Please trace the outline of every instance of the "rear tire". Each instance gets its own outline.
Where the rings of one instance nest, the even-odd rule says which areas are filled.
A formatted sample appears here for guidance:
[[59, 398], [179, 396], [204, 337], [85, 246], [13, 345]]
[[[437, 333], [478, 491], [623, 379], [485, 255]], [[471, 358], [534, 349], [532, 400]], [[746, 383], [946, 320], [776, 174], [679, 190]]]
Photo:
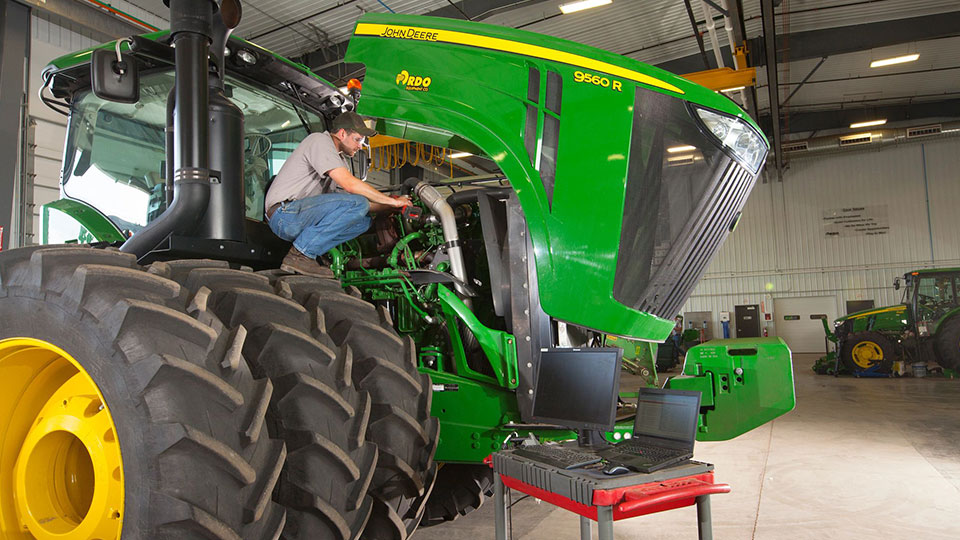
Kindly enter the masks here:
[[891, 373], [892, 365], [895, 355], [895, 349], [890, 339], [878, 332], [866, 331], [851, 334], [845, 339], [841, 357], [848, 370], [855, 375], [862, 372], [869, 371], [874, 373], [885, 374]]
[[942, 367], [955, 370], [960, 368], [960, 316], [953, 316], [955, 317], [943, 323], [938, 330], [934, 343], [936, 351], [936, 358], [938, 362]]
[[[439, 421], [429, 417], [431, 389], [428, 377], [416, 371], [413, 342], [401, 340], [387, 323], [381, 327], [378, 312], [371, 304], [345, 293], [335, 280], [269, 271], [261, 273], [232, 269], [219, 261], [183, 261], [170, 269], [172, 278], [194, 289], [206, 288], [211, 292], [202, 300], [215, 315], [234, 331], [242, 326], [250, 335], [243, 349], [256, 375], [270, 378], [278, 389], [268, 414], [274, 433], [288, 442], [291, 463], [278, 486], [279, 501], [291, 510], [284, 538], [353, 538], [360, 533], [366, 540], [405, 539], [419, 523], [436, 468], [433, 458], [438, 438]], [[294, 466], [305, 438], [324, 437], [328, 455], [335, 453], [327, 441], [335, 441], [363, 475], [350, 481], [337, 477], [324, 483], [325, 471], [349, 468], [346, 457], [319, 468], [316, 463], [318, 451], [308, 451], [301, 466]], [[329, 418], [340, 418], [318, 404], [317, 382], [336, 391], [358, 411], [356, 418], [338, 427], [348, 435], [327, 433], [338, 428]], [[379, 324], [366, 323], [373, 317]], [[330, 389], [318, 393], [331, 395]]]
[[248, 358], [254, 374], [272, 382], [275, 388], [267, 413], [269, 432], [287, 443], [289, 455], [276, 492], [277, 501], [287, 507], [289, 515], [283, 538], [292, 539], [349, 540], [361, 537], [377, 504], [368, 491], [378, 462], [377, 446], [366, 439], [372, 405], [369, 394], [356, 390], [351, 378], [354, 362], [351, 350], [334, 344], [323, 330], [322, 320], [292, 299], [289, 285], [246, 270], [231, 269], [226, 262], [206, 260], [176, 261], [169, 265], [171, 278], [198, 292], [191, 304], [207, 310], [235, 333], [244, 333], [248, 336], [243, 345], [243, 354]]
[[456, 519], [480, 508], [485, 498], [492, 495], [494, 479], [492, 469], [486, 465], [450, 464], [444, 464], [438, 470], [437, 481], [427, 505], [421, 526], [426, 527], [442, 524]]
[[336, 345], [350, 347], [354, 360], [352, 378], [358, 389], [369, 393], [373, 402], [367, 436], [379, 447], [379, 459], [371, 486], [371, 493], [378, 502], [364, 535], [366, 540], [403, 540], [414, 531], [419, 524], [436, 478], [437, 465], [433, 460], [439, 438], [439, 421], [431, 416], [432, 385], [428, 376], [417, 370], [416, 347], [412, 339], [398, 337], [385, 308], [377, 308], [362, 299], [354, 287], [346, 294], [337, 281], [298, 276], [276, 276], [277, 287], [288, 286], [294, 298], [304, 305], [309, 313], [316, 313]]
[[[266, 398], [273, 389], [269, 381], [255, 381], [242, 357], [231, 355], [232, 338], [220, 327], [189, 315], [181, 304], [182, 290], [178, 284], [140, 269], [132, 255], [83, 247], [39, 247], [0, 252], [0, 440], [0, 525], [7, 539], [25, 539], [57, 533], [73, 538], [273, 540], [281, 533], [286, 512], [270, 498], [286, 456], [285, 445], [262, 431]], [[23, 486], [9, 480], [17, 460], [57, 469], [59, 461], [39, 451], [32, 454], [28, 442], [45, 419], [44, 399], [49, 405], [67, 385], [49, 384], [50, 366], [65, 373], [86, 375], [98, 395], [78, 394], [63, 400], [64, 427], [72, 422], [101, 428], [94, 432], [95, 444], [72, 445], [70, 452], [87, 451], [92, 468], [78, 467], [79, 474], [50, 475], [49, 481], [67, 486], [70, 504], [53, 504], [67, 512], [46, 520], [21, 521], [22, 505], [32, 505], [28, 497], [12, 497]], [[114, 468], [92, 449], [113, 446], [123, 465]], [[123, 496], [104, 506], [98, 497], [117, 486]], [[38, 434], [43, 441], [63, 437], [61, 430]], [[75, 399], [89, 404], [76, 415], [70, 411]], [[28, 491], [43, 483], [32, 477]], [[101, 423], [105, 412], [113, 427]]]

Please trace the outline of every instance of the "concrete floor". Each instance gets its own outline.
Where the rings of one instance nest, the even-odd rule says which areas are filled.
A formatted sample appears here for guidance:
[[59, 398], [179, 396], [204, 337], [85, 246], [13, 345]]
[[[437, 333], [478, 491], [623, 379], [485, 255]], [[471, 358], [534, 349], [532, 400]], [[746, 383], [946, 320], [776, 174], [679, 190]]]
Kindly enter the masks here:
[[[815, 375], [810, 368], [817, 355], [794, 355], [797, 407], [793, 412], [731, 441], [696, 443], [695, 459], [715, 464], [717, 481], [732, 485], [732, 493], [712, 497], [714, 539], [763, 539], [924, 540], [960, 538], [960, 409], [960, 381], [937, 378], [859, 379]], [[578, 516], [528, 497], [513, 506], [513, 540], [579, 540]], [[615, 523], [616, 540], [691, 539], [697, 537], [695, 507], [689, 507]], [[479, 510], [448, 524], [416, 531], [413, 540], [492, 540], [494, 511], [491, 498]]]

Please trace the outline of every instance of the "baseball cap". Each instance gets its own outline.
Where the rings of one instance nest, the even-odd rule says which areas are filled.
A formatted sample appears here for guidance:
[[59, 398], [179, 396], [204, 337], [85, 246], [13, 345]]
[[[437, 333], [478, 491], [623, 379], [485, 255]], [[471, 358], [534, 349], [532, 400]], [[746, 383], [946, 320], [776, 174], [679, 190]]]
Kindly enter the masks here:
[[337, 131], [341, 129], [347, 129], [358, 133], [366, 137], [372, 137], [378, 134], [376, 130], [371, 127], [375, 125], [375, 120], [371, 119], [365, 119], [361, 116], [353, 112], [344, 112], [334, 119], [333, 124], [333, 131]]

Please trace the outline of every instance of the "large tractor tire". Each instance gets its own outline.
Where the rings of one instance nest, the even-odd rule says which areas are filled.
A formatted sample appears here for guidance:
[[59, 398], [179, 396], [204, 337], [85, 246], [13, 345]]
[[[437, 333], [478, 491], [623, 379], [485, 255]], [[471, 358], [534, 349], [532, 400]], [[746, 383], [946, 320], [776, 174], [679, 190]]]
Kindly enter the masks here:
[[263, 428], [266, 403], [273, 390], [269, 380], [255, 380], [242, 358], [234, 354], [236, 336], [185, 311], [183, 290], [179, 284], [141, 269], [132, 255], [83, 247], [46, 247], [11, 250], [0, 254], [0, 527], [4, 539], [32, 539], [171, 540], [175, 539], [274, 540], [285, 523], [285, 510], [270, 499], [287, 454], [283, 442], [271, 439]]
[[[256, 375], [269, 378], [277, 388], [267, 415], [272, 434], [286, 440], [290, 454], [278, 487], [278, 500], [291, 510], [284, 538], [350, 539], [360, 537], [371, 540], [405, 538], [420, 522], [416, 504], [432, 486], [433, 460], [437, 436], [436, 420], [429, 418], [430, 381], [416, 372], [391, 371], [389, 375], [368, 379], [371, 351], [351, 341], [335, 339], [334, 325], [341, 305], [335, 300], [344, 297], [376, 314], [372, 305], [344, 293], [337, 281], [271, 271], [262, 273], [234, 269], [215, 261], [187, 261], [172, 267], [171, 278], [192, 288], [203, 288], [210, 292], [203, 301], [211, 313], [236, 333], [241, 328], [249, 335], [243, 350]], [[399, 379], [416, 381], [416, 406], [410, 407], [408, 395], [393, 393], [385, 410], [383, 397]], [[391, 347], [375, 349], [375, 358], [397, 358], [405, 345], [390, 329], [378, 329], [392, 335]], [[417, 479], [419, 490], [397, 491], [398, 471]], [[407, 449], [410, 436], [390, 427], [398, 424], [418, 433], [425, 442]], [[394, 445], [410, 451], [400, 466]]]
[[336, 347], [322, 333], [317, 340], [311, 333], [317, 322], [301, 305], [291, 299], [289, 288], [280, 287], [279, 295], [268, 278], [248, 270], [231, 269], [225, 261], [189, 260], [162, 264], [160, 271], [196, 294], [190, 302], [191, 307], [233, 335], [241, 336], [242, 352], [256, 376], [272, 382], [274, 391], [266, 408], [266, 427], [271, 436], [285, 440], [288, 450], [287, 465], [281, 474], [275, 499], [289, 510], [282, 539], [350, 540], [359, 538], [369, 520], [375, 504], [368, 491], [377, 462], [377, 447], [367, 440], [366, 432], [372, 404], [367, 393], [357, 391], [350, 377], [353, 361], [349, 349]]
[[404, 540], [416, 529], [420, 522], [436, 478], [437, 464], [433, 461], [439, 439], [439, 421], [431, 416], [432, 385], [429, 377], [417, 370], [416, 347], [412, 339], [399, 337], [394, 330], [388, 312], [361, 299], [359, 291], [344, 292], [337, 281], [290, 275], [273, 275], [277, 289], [289, 289], [293, 298], [316, 317], [314, 335], [323, 334], [325, 330], [336, 345], [351, 349], [354, 361], [351, 377], [359, 390], [369, 392], [372, 402], [367, 438], [378, 445], [379, 457], [371, 488], [376, 504], [374, 513], [363, 537], [368, 540]]
[[880, 374], [887, 374], [891, 373], [893, 361], [895, 356], [895, 350], [891, 340], [879, 332], [866, 331], [852, 334], [845, 339], [841, 353], [841, 358], [849, 371], [855, 375], [865, 372]]
[[427, 506], [421, 525], [427, 527], [442, 524], [456, 519], [478, 509], [486, 498], [492, 496], [494, 480], [492, 469], [486, 465], [454, 464], [445, 464], [438, 469], [437, 480]]
[[944, 368], [956, 370], [960, 367], [960, 317], [955, 317], [941, 324], [934, 341], [937, 362]]

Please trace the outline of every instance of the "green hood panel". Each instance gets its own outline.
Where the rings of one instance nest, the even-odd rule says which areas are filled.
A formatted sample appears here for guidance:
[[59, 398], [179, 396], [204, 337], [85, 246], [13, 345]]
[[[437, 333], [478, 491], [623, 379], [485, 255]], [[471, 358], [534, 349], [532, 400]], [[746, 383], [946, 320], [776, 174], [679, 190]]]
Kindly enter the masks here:
[[[422, 142], [449, 141], [449, 146], [469, 151], [476, 149], [495, 161], [514, 187], [525, 214], [536, 258], [541, 301], [545, 311], [553, 317], [608, 333], [653, 341], [664, 341], [673, 327], [672, 314], [658, 317], [614, 299], [614, 270], [623, 273], [618, 265], [630, 162], [647, 158], [631, 156], [631, 135], [636, 121], [634, 107], [638, 95], [663, 97], [657, 99], [678, 104], [687, 124], [694, 125], [693, 113], [682, 105], [691, 102], [743, 120], [748, 116], [726, 97], [669, 73], [599, 49], [525, 31], [448, 19], [370, 13], [359, 20], [345, 60], [366, 65], [359, 113], [380, 118], [384, 134]], [[559, 130], [556, 147], [547, 154], [549, 121]], [[669, 123], [665, 114], [644, 124], [652, 132]], [[555, 177], [541, 177], [547, 160], [554, 160]], [[563, 93], [551, 96], [551, 80]], [[654, 232], [644, 228], [636, 233], [653, 236]], [[699, 277], [684, 276], [688, 284]], [[739, 194], [745, 200], [749, 187]]]
[[860, 319], [872, 316], [877, 320], [884, 320], [889, 319], [898, 321], [907, 317], [909, 307], [905, 303], [896, 305], [869, 309], [851, 313], [845, 316], [835, 319], [838, 321], [843, 321], [853, 319]]

